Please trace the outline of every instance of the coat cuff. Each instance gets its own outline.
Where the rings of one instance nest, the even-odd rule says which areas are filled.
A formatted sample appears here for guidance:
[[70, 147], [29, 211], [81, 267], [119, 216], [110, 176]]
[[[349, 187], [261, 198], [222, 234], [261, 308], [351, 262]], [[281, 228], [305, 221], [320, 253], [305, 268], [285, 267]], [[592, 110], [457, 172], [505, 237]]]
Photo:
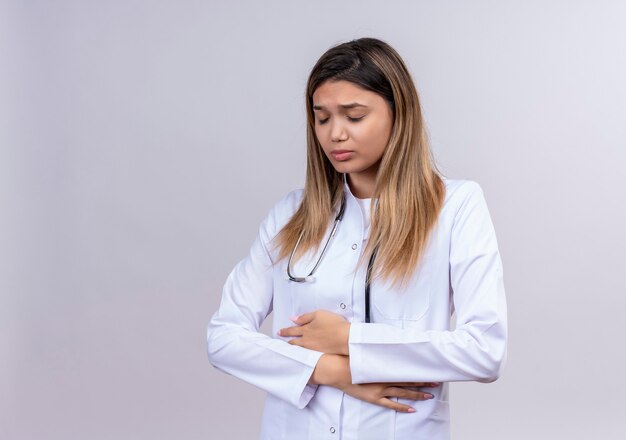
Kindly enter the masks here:
[[306, 407], [315, 394], [318, 387], [318, 385], [310, 384], [308, 383], [320, 358], [323, 354], [322, 352], [312, 351], [308, 357], [305, 363], [307, 367], [303, 369], [300, 381], [297, 388], [298, 390], [302, 390], [298, 399], [294, 403], [298, 409], [302, 409]]
[[348, 343], [349, 347], [349, 362], [352, 381], [353, 384], [363, 383], [364, 376], [363, 378], [364, 369], [362, 368], [363, 362], [363, 351], [360, 343], [362, 339], [363, 327], [363, 323], [351, 323], [349, 334], [349, 339]]

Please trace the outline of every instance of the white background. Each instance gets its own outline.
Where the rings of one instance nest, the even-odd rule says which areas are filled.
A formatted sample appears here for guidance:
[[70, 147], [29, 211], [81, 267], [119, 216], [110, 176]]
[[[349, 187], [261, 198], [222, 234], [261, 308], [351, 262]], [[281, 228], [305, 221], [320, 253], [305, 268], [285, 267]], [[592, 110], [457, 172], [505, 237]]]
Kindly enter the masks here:
[[436, 158], [445, 176], [476, 180], [483, 187], [497, 232], [504, 265], [510, 324], [509, 360], [503, 376], [493, 384], [452, 384], [452, 430], [455, 439], [622, 439], [626, 388], [623, 318], [626, 307], [624, 280], [626, 157], [626, 7], [623, 1], [257, 1], [1, 1], [0, 17], [0, 439], [252, 439], [257, 437], [263, 392], [213, 369], [206, 359], [205, 326], [218, 304], [225, 276], [247, 252], [263, 216], [284, 193], [303, 185], [305, 160], [304, 87], [308, 73], [319, 56], [333, 44], [364, 36], [379, 37], [394, 46], [407, 62], [420, 92]]

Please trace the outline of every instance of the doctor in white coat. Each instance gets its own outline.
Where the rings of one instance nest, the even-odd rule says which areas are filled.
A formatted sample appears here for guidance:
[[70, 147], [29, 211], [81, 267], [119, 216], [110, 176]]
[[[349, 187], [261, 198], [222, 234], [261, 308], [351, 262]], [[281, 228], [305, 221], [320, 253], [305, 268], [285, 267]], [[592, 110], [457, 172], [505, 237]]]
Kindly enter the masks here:
[[[418, 96], [408, 70], [395, 50], [379, 39], [363, 38], [335, 46], [321, 56], [310, 75], [307, 87], [308, 142], [306, 188], [290, 192], [270, 210], [249, 253], [227, 277], [219, 309], [210, 320], [207, 335], [209, 360], [215, 367], [267, 391], [260, 439], [340, 439], [344, 440], [419, 439], [449, 439], [448, 382], [462, 381], [494, 382], [499, 376], [506, 357], [507, 325], [502, 265], [495, 234], [483, 193], [476, 182], [446, 179], [436, 171], [425, 134]], [[273, 337], [258, 331], [263, 321], [273, 311]]]

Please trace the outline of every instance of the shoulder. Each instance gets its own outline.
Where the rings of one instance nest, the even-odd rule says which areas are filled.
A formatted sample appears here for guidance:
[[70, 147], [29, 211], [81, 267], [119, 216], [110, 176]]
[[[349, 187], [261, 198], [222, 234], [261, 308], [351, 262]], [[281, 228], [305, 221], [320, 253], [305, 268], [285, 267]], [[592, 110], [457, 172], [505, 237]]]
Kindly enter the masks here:
[[450, 228], [450, 232], [459, 240], [467, 241], [473, 246], [483, 245], [497, 247], [494, 228], [487, 203], [481, 185], [474, 181], [468, 180], [452, 180], [446, 185], [449, 190], [442, 214], [446, 217], [447, 224]]
[[270, 211], [273, 215], [278, 223], [286, 223], [293, 215], [301, 204], [304, 194], [304, 189], [300, 188], [301, 189], [295, 189], [289, 192], [276, 202]]
[[299, 189], [295, 189], [287, 193], [276, 202], [269, 211], [264, 223], [267, 229], [268, 235], [273, 236], [290, 220], [301, 204], [304, 194], [304, 189], [300, 188]]
[[452, 210], [456, 212], [465, 204], [469, 201], [484, 198], [483, 190], [480, 184], [476, 181], [463, 179], [454, 179], [442, 178], [446, 189], [446, 194], [444, 202], [444, 209]]
[[486, 210], [487, 208], [482, 187], [478, 182], [472, 180], [460, 179], [453, 179], [443, 178], [446, 189], [446, 194], [442, 210], [441, 215], [452, 220], [458, 220], [458, 218], [478, 209]]
[[483, 191], [481, 185], [475, 181], [463, 179], [448, 179], [450, 178], [442, 178], [445, 185], [446, 193], [445, 202], [457, 202], [478, 193], [478, 194], [482, 194]]

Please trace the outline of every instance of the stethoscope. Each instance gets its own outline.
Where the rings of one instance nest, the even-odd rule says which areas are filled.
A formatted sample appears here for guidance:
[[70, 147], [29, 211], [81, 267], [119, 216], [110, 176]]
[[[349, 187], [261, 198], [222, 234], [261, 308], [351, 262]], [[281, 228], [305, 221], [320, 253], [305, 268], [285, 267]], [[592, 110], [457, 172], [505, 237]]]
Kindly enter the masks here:
[[[304, 277], [298, 277], [291, 274], [291, 262], [302, 239], [304, 231], [301, 232], [287, 263], [287, 274], [288, 280], [300, 283], [309, 282], [314, 282], [315, 278], [313, 275], [316, 271], [324, 256], [331, 240], [335, 234], [339, 223], [342, 219], [345, 211], [346, 201], [345, 193], [344, 193], [339, 211], [334, 221], [333, 227], [329, 236], [315, 265], [309, 274]], [[372, 270], [377, 251], [377, 247], [373, 252], [369, 260], [366, 274], [365, 293], [365, 322], [367, 323], [371, 322], [370, 305], [370, 283]]]

